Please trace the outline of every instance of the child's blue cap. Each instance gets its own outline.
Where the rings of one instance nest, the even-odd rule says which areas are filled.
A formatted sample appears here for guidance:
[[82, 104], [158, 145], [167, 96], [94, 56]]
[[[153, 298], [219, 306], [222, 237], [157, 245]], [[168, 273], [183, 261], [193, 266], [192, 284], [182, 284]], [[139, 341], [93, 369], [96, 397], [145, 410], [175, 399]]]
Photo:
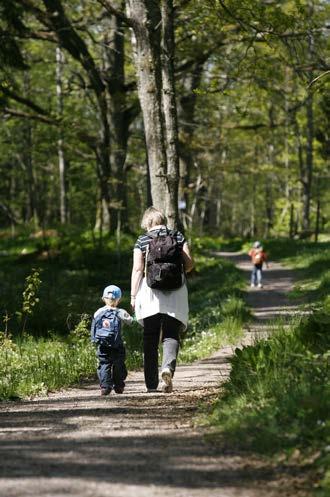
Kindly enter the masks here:
[[104, 289], [102, 297], [103, 298], [117, 299], [121, 298], [122, 294], [121, 289], [117, 286], [113, 285], [109, 285]]

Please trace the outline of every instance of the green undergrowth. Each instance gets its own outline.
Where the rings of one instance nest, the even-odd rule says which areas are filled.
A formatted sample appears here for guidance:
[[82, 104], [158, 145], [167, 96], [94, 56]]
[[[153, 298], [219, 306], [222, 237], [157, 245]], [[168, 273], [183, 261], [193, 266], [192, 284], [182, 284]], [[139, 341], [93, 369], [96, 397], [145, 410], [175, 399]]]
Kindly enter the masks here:
[[[64, 232], [57, 235], [48, 234], [41, 239], [21, 234], [15, 238], [0, 236], [0, 273], [3, 283], [0, 299], [2, 322], [0, 334], [0, 399], [10, 399], [27, 397], [75, 384], [86, 378], [95, 377], [97, 362], [94, 348], [88, 339], [91, 317], [94, 311], [103, 304], [100, 297], [104, 286], [110, 283], [118, 284], [124, 292], [121, 306], [129, 310], [129, 288], [134, 236], [122, 235], [119, 252], [118, 240], [110, 237], [96, 239], [89, 233]], [[210, 240], [192, 245], [196, 262], [196, 270], [188, 282], [190, 298], [190, 324], [183, 338], [179, 361], [189, 362], [206, 356], [225, 343], [235, 343], [242, 334], [242, 325], [250, 315], [241, 297], [244, 281], [240, 273], [231, 263], [212, 257], [205, 256], [206, 248], [212, 248]], [[142, 366], [142, 328], [136, 322], [130, 327], [122, 327], [126, 345], [128, 370], [136, 369]]]
[[222, 439], [242, 449], [251, 450], [277, 458], [285, 456], [289, 462], [293, 458], [315, 472], [315, 477], [319, 482], [316, 492], [323, 497], [330, 494], [330, 475], [328, 471], [330, 459], [330, 318], [329, 273], [330, 252], [328, 243], [313, 244], [305, 242], [270, 241], [267, 248], [271, 254], [277, 254], [273, 258], [280, 259], [282, 254], [286, 263], [296, 268], [297, 282], [293, 296], [303, 300], [302, 309], [308, 312], [288, 322], [278, 321], [272, 324], [273, 334], [266, 340], [260, 340], [253, 345], [236, 350], [231, 360], [231, 374], [210, 411], [205, 415], [204, 422], [209, 423]]

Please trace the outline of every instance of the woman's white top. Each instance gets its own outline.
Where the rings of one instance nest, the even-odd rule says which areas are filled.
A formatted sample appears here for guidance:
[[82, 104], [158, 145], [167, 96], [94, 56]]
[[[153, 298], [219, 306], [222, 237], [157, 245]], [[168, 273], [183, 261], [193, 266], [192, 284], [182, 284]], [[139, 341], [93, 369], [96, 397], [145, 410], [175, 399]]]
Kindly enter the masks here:
[[188, 293], [186, 283], [179, 289], [168, 291], [153, 289], [148, 286], [146, 282], [146, 278], [143, 278], [136, 296], [135, 308], [136, 320], [143, 326], [143, 319], [150, 316], [160, 313], [166, 314], [178, 320], [183, 323], [185, 327], [187, 326], [189, 309], [188, 304]]
[[[144, 318], [160, 313], [166, 314], [177, 319], [186, 327], [188, 322], [188, 294], [185, 277], [183, 276], [184, 283], [181, 288], [174, 290], [166, 291], [162, 290], [152, 289], [147, 285], [145, 276], [141, 281], [136, 297], [135, 306], [135, 312], [137, 321], [142, 325]], [[144, 256], [147, 248], [152, 238], [146, 233], [138, 238], [134, 248], [141, 250]], [[167, 228], [163, 224], [152, 228], [151, 232], [157, 231], [161, 233], [166, 232]], [[176, 235], [177, 241], [183, 245], [185, 242], [184, 236], [177, 230]]]

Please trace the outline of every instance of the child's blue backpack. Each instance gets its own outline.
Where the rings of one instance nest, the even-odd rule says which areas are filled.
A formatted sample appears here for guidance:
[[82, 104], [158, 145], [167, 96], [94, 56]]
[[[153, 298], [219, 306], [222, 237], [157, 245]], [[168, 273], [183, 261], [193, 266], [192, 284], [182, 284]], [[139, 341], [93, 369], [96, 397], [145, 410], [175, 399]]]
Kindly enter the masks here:
[[113, 309], [109, 309], [104, 312], [98, 317], [96, 318], [95, 329], [95, 341], [106, 345], [113, 348], [117, 348], [122, 345], [121, 332], [121, 321], [118, 315], [118, 311]]

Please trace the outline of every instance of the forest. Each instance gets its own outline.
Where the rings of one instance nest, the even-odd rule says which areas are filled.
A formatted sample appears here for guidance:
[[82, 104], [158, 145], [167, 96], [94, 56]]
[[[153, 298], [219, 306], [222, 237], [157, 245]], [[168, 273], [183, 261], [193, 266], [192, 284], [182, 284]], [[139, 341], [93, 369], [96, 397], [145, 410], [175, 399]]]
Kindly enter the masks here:
[[16, 227], [27, 226], [32, 230], [63, 226], [114, 233], [136, 231], [145, 207], [152, 204], [165, 210], [169, 221], [195, 233], [246, 237], [269, 236], [307, 237], [329, 229], [329, 59], [329, 6], [327, 1], [223, 1], [219, 0], [163, 2], [92, 0], [61, 1], [1, 0], [0, 99], [1, 123], [1, 173], [0, 208], [1, 224], [15, 232]]
[[[17, 489], [11, 493], [10, 482], [25, 466], [19, 458], [26, 448], [20, 426], [37, 418], [35, 432], [27, 432], [32, 455], [27, 486], [31, 494], [42, 497], [42, 476], [50, 486], [58, 483], [49, 480], [47, 434], [39, 436], [39, 426], [47, 426], [47, 409], [55, 413], [50, 434], [64, 421], [78, 408], [77, 420], [91, 412], [83, 425], [90, 428], [93, 415], [102, 424], [123, 414], [124, 427], [130, 434], [132, 482], [136, 476], [134, 454], [136, 439], [166, 458], [157, 423], [169, 412], [179, 435], [172, 440], [176, 456], [197, 426], [202, 439], [196, 439], [210, 465], [192, 476], [202, 479], [200, 495], [214, 495], [208, 481], [234, 481], [235, 470], [221, 459], [216, 471], [212, 452], [219, 449], [222, 457], [234, 455], [246, 476], [246, 453], [263, 495], [275, 495], [273, 483], [289, 497], [326, 496], [330, 488], [329, 454], [330, 194], [330, 2], [319, 0], [0, 0], [0, 404], [7, 406], [2, 416], [10, 430], [1, 432], [0, 456], [3, 461], [15, 460], [12, 467], [3, 466], [8, 495], [20, 496]], [[217, 351], [231, 347], [230, 358], [221, 358], [217, 383], [171, 393], [173, 412], [160, 397], [151, 398], [134, 389], [142, 388], [143, 332], [137, 322], [123, 331], [127, 369], [134, 380], [119, 400], [114, 396], [101, 408], [88, 389], [96, 379], [96, 350], [89, 337], [92, 314], [101, 304], [102, 289], [111, 283], [119, 286], [124, 294], [120, 304], [130, 312], [130, 280], [135, 239], [142, 234], [141, 219], [146, 208], [153, 205], [166, 215], [168, 226], [181, 231], [188, 242], [196, 266], [186, 280], [189, 293], [189, 323], [180, 343], [179, 363], [187, 370]], [[90, 480], [82, 490], [74, 488], [76, 474], [85, 475], [87, 455], [74, 443], [70, 449], [80, 462], [73, 468], [63, 460], [64, 474], [70, 477], [70, 495], [97, 495], [88, 485], [92, 482], [109, 484], [106, 466], [96, 469], [89, 459]], [[264, 246], [271, 263], [264, 288], [250, 288], [248, 252], [257, 239]], [[142, 426], [154, 416], [150, 438], [138, 430], [128, 414], [132, 408]], [[149, 470], [147, 453], [144, 485], [136, 495], [150, 496]], [[76, 388], [70, 409], [63, 409], [63, 389]], [[249, 476], [238, 477], [239, 494], [256, 482]], [[191, 487], [178, 486], [178, 494], [191, 497]], [[91, 441], [98, 452], [100, 439], [96, 435]], [[244, 345], [247, 333], [258, 338]], [[10, 444], [18, 429], [19, 434], [14, 449]], [[63, 441], [55, 438], [56, 452]], [[108, 437], [123, 450], [127, 447]], [[20, 409], [27, 409], [21, 420]]]

